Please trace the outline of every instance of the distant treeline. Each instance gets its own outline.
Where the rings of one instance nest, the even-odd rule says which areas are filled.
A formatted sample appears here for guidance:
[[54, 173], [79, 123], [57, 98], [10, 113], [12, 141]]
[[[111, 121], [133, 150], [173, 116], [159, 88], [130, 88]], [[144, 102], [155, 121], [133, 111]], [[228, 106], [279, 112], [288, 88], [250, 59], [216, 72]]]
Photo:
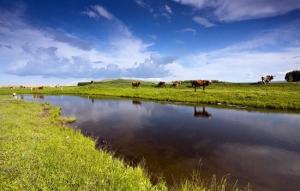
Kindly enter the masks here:
[[79, 86], [83, 86], [88, 85], [93, 83], [93, 81], [89, 82], [78, 82], [77, 86], [78, 85]]
[[294, 70], [296, 71], [293, 71], [286, 73], [285, 78], [286, 81], [289, 82], [296, 82], [300, 81], [300, 71]]
[[88, 82], [78, 82], [77, 86], [78, 85], [79, 86], [83, 86], [93, 84], [101, 83], [104, 81], [90, 81]]

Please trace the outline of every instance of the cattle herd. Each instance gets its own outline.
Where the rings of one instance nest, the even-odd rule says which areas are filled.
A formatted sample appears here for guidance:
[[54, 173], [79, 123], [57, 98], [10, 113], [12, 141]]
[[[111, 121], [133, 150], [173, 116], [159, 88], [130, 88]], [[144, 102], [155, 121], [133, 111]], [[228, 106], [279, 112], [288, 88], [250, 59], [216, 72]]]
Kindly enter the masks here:
[[[193, 86], [195, 93], [198, 87], [202, 87], [203, 91], [205, 91], [205, 88], [211, 84], [212, 82], [213, 81], [205, 80], [192, 80], [188, 81], [191, 85], [192, 88]], [[274, 78], [276, 76], [270, 75], [266, 75], [268, 76], [262, 76], [261, 78], [261, 82], [257, 82], [263, 84], [267, 84], [271, 82]], [[172, 87], [176, 87], [174, 88], [181, 86], [182, 82], [183, 81], [172, 81], [170, 85]], [[132, 88], [136, 88], [140, 87], [141, 83], [140, 81], [133, 81], [132, 84]], [[154, 87], [167, 87], [167, 86], [166, 82], [161, 81]]]
[[[191, 80], [190, 82], [195, 92], [198, 87], [202, 87], [204, 92], [205, 88], [205, 87], [211, 84], [211, 81], [205, 80]], [[182, 82], [180, 81], [172, 81], [170, 86], [175, 88], [181, 86]], [[133, 81], [132, 84], [132, 88], [136, 88], [140, 87], [141, 83], [140, 81]], [[166, 82], [161, 81], [154, 87], [165, 87], [165, 88], [167, 87]]]

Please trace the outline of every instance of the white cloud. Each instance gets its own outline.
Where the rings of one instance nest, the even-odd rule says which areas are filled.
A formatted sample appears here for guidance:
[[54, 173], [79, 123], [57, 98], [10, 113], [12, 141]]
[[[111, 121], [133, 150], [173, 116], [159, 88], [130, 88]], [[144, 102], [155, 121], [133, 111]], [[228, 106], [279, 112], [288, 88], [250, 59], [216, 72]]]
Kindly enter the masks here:
[[181, 33], [189, 32], [193, 34], [194, 36], [198, 33], [197, 32], [195, 29], [191, 28], [183, 28], [183, 29], [176, 31], [179, 32], [183, 32]]
[[112, 15], [106, 14], [106, 17], [111, 18], [111, 24], [115, 26], [113, 33], [106, 42], [98, 40], [92, 43], [103, 45], [101, 50], [93, 47], [93, 44], [80, 39], [80, 38], [60, 30], [52, 29], [48, 28], [44, 29], [36, 28], [23, 20], [21, 15], [7, 11], [1, 10], [0, 23], [4, 23], [0, 27], [0, 48], [1, 60], [5, 60], [5, 65], [7, 73], [19, 76], [37, 76], [63, 78], [93, 78], [122, 77], [133, 77], [137, 76], [146, 78], [161, 77], [169, 74], [164, 68], [167, 63], [173, 61], [148, 50], [148, 48], [152, 44], [146, 44], [140, 39], [134, 36], [128, 28], [118, 19]]
[[170, 6], [166, 4], [162, 7], [158, 9], [154, 9], [151, 5], [147, 3], [143, 0], [135, 0], [135, 3], [142, 8], [147, 10], [153, 17], [157, 19], [157, 18], [164, 17], [169, 23], [171, 20], [171, 16], [173, 13], [173, 11]]
[[223, 0], [222, 4], [215, 9], [215, 15], [222, 21], [236, 21], [253, 19], [260, 18], [273, 17], [271, 16], [281, 15], [300, 8], [300, 0], [284, 0], [286, 1], [270, 0], [263, 1], [257, 0], [256, 1], [250, 0], [243, 1], [237, 0]]
[[165, 7], [166, 12], [170, 13], [168, 14], [173, 14], [173, 12], [170, 6], [166, 4]]
[[174, 1], [182, 4], [191, 6], [199, 9], [204, 7], [208, 5], [207, 4], [211, 1], [207, 0], [172, 0]]
[[167, 66], [168, 70], [172, 71], [172, 77], [169, 79], [213, 79], [238, 82], [245, 81], [258, 81], [262, 75], [271, 74], [276, 75], [275, 80], [284, 80], [284, 76], [286, 72], [291, 70], [300, 69], [300, 44], [300, 40], [294, 40], [296, 39], [300, 39], [300, 19], [299, 21], [291, 23], [284, 27], [272, 31], [261, 33], [249, 40], [240, 42], [223, 48], [210, 51], [197, 52], [186, 56], [178, 60]]
[[135, 0], [135, 1], [140, 7], [145, 8], [147, 7], [147, 4], [142, 0]]
[[155, 12], [154, 11], [154, 10], [151, 6], [144, 2], [144, 0], [135, 0], [136, 4], [145, 9], [151, 13]]
[[300, 59], [293, 59], [294, 55], [299, 55], [300, 48], [293, 49], [287, 49], [279, 53], [275, 52], [236, 52], [220, 55], [213, 55], [215, 54], [210, 52], [206, 53], [201, 53], [193, 55], [186, 59], [195, 64], [195, 66], [191, 67], [186, 67], [183, 63], [184, 61], [171, 64], [167, 66], [169, 70], [171, 70], [173, 75], [172, 78], [175, 79], [214, 79], [218, 80], [238, 82], [253, 81], [259, 81], [262, 75], [271, 74], [276, 75], [276, 80], [284, 80], [284, 76], [285, 72], [295, 69], [296, 64], [300, 62]]
[[287, 0], [283, 1], [275, 0], [219, 0], [211, 0], [213, 1], [205, 0], [172, 0], [182, 4], [187, 5], [199, 10], [203, 9], [208, 8], [212, 10], [214, 16], [220, 21], [228, 22], [246, 20], [262, 18], [270, 17], [280, 15], [282, 15], [294, 10], [300, 9], [300, 0]]
[[207, 28], [215, 26], [215, 24], [211, 22], [207, 19], [203, 17], [198, 16], [194, 16], [196, 17], [193, 17], [194, 22], [195, 22]]
[[114, 16], [103, 7], [104, 6], [98, 5], [95, 5], [91, 6], [85, 11], [83, 13], [92, 18], [98, 18], [102, 17], [108, 20], [110, 20], [114, 19]]

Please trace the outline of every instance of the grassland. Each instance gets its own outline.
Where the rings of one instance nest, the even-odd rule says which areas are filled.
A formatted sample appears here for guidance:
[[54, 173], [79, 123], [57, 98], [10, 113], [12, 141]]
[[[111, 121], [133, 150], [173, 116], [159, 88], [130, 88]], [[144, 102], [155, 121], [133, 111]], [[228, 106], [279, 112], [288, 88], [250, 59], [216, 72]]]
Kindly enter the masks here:
[[109, 96], [135, 98], [163, 101], [208, 104], [215, 104], [225, 106], [235, 105], [242, 106], [246, 106], [256, 108], [262, 108], [288, 110], [300, 110], [300, 83], [274, 83], [266, 85], [260, 84], [234, 83], [214, 83], [208, 87], [205, 92], [200, 89], [195, 92], [191, 87], [190, 83], [184, 83], [180, 88], [174, 88], [167, 86], [167, 88], [157, 88], [154, 83], [146, 82], [142, 82], [141, 88], [131, 88], [131, 81], [127, 80], [113, 80], [111, 81], [96, 82], [92, 84], [83, 86], [74, 86], [54, 88], [46, 88], [32, 92], [30, 89], [16, 89], [12, 90], [7, 88], [0, 88], [0, 94], [11, 94], [12, 92], [21, 93], [62, 94], [72, 94], [98, 96]]
[[[204, 179], [197, 177], [192, 180], [183, 182], [175, 187], [168, 188], [163, 181], [155, 185], [151, 183], [150, 179], [142, 168], [138, 166], [134, 168], [126, 165], [122, 160], [114, 158], [112, 154], [102, 150], [96, 150], [94, 141], [84, 136], [80, 133], [66, 126], [66, 122], [74, 121], [74, 119], [61, 118], [59, 108], [46, 104], [42, 104], [27, 102], [20, 100], [13, 100], [7, 96], [0, 96], [0, 190], [109, 190], [118, 190], [149, 191], [154, 190], [158, 191], [173, 190], [185, 191], [189, 190], [204, 191], [224, 191], [229, 190], [236, 191], [240, 190], [234, 186], [229, 186], [225, 178], [218, 181], [213, 177], [210, 181], [204, 181]], [[251, 190], [247, 188], [244, 190]]]

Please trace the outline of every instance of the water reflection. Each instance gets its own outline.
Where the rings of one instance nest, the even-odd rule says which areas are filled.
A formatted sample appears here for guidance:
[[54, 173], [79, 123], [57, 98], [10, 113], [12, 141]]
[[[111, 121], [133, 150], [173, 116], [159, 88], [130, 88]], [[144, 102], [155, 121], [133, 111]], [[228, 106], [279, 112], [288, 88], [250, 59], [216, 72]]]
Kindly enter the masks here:
[[32, 98], [35, 99], [44, 99], [44, 95], [40, 94], [32, 94]]
[[[139, 105], [130, 100], [97, 100], [91, 101], [85, 98], [72, 96], [45, 96], [45, 101], [61, 106], [64, 115], [77, 116], [76, 124], [84, 134], [97, 138], [97, 147], [111, 150], [130, 164], [134, 165], [144, 160], [148, 171], [155, 175], [163, 175], [170, 184], [190, 175], [192, 171], [199, 168], [199, 160], [203, 161], [201, 174], [208, 176], [216, 173], [219, 177], [229, 173], [235, 178], [239, 178], [239, 183], [246, 184], [250, 181], [255, 190], [297, 190], [300, 186], [300, 116], [296, 114], [281, 114], [240, 111], [227, 109], [219, 109], [207, 107], [199, 107], [181, 106], [169, 104], [160, 104], [146, 101]], [[199, 117], [210, 118], [213, 114], [212, 120], [199, 120]], [[194, 116], [190, 112], [194, 110]]]
[[95, 101], [93, 97], [87, 96], [87, 99], [91, 101], [91, 103], [95, 103], [93, 102]]
[[205, 107], [203, 106], [201, 111], [197, 110], [197, 108], [198, 107], [194, 106], [194, 117], [203, 118], [211, 118], [212, 116], [212, 114], [206, 111]]
[[141, 101], [137, 100], [132, 100], [132, 104], [135, 105], [141, 105], [143, 103]]

